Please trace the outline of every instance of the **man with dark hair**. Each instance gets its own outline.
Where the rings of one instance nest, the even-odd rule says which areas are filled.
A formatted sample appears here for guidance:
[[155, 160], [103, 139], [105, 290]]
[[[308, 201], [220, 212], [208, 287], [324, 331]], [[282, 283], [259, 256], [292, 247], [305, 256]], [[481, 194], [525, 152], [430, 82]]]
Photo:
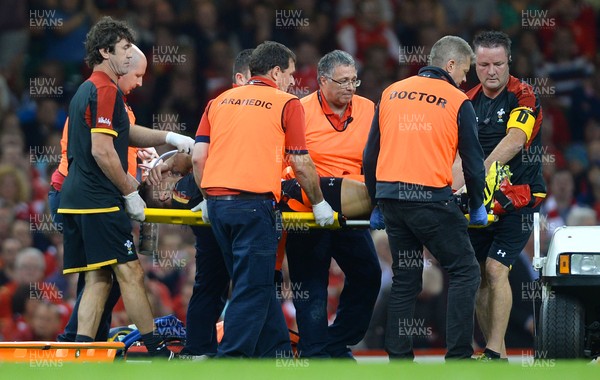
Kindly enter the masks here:
[[[63, 219], [63, 214], [56, 214], [60, 203], [62, 185], [68, 173], [67, 147], [68, 137], [68, 119], [64, 127], [61, 142], [61, 157], [59, 165], [52, 175], [51, 180], [51, 188], [48, 195], [49, 208], [55, 222], [62, 233]], [[117, 84], [126, 97], [131, 91], [142, 85], [142, 79], [147, 67], [147, 60], [144, 54], [137, 46], [133, 45], [129, 72], [120, 77]], [[114, 283], [106, 302], [95, 338], [96, 341], [107, 341], [110, 329], [112, 311], [121, 295], [118, 283]], [[78, 278], [77, 294], [78, 296], [71, 316], [63, 334], [59, 335], [58, 340], [71, 342], [75, 341], [77, 330], [77, 315], [82, 292], [85, 285], [83, 273]], [[138, 148], [128, 147], [128, 173], [135, 177], [137, 169], [137, 156]], [[128, 116], [131, 124], [135, 124], [135, 116], [132, 110], [128, 107]]]
[[456, 203], [452, 201], [452, 166], [458, 150], [463, 158], [462, 164], [469, 192], [470, 224], [487, 225], [487, 215], [483, 202], [484, 172], [482, 150], [477, 140], [475, 113], [469, 100], [458, 87], [465, 80], [474, 54], [467, 42], [456, 36], [444, 36], [433, 45], [430, 57], [430, 65], [421, 69], [417, 75], [395, 83], [384, 90], [376, 110], [364, 155], [364, 170], [367, 187], [372, 200], [377, 199], [384, 218], [392, 259], [393, 282], [391, 289], [385, 338], [385, 347], [390, 359], [414, 359], [413, 340], [420, 325], [414, 318], [415, 302], [422, 288], [423, 246], [427, 248], [449, 274], [446, 346], [446, 359], [467, 359], [474, 353], [472, 348], [475, 294], [480, 282], [479, 270], [467, 232], [467, 221]]
[[316, 170], [306, 148], [304, 132], [304, 112], [298, 98], [287, 93], [295, 70], [295, 56], [286, 46], [275, 42], [268, 41], [261, 44], [253, 51], [250, 61], [251, 78], [247, 85], [229, 90], [219, 96], [206, 108], [197, 131], [193, 157], [193, 169], [196, 182], [205, 199], [199, 204], [203, 220], [209, 221], [222, 252], [227, 270], [232, 280], [232, 293], [224, 321], [224, 335], [217, 352], [217, 357], [271, 357], [292, 355], [287, 327], [276, 293], [273, 275], [276, 261], [276, 251], [282, 228], [281, 219], [274, 206], [281, 196], [281, 173], [284, 150], [298, 179], [311, 201], [316, 222], [322, 226], [334, 223], [333, 211], [322, 195]]
[[[93, 69], [98, 65], [102, 64], [105, 59], [99, 49], [104, 49], [107, 53], [116, 54], [117, 42], [126, 41], [130, 43], [125, 45], [129, 47], [134, 42], [133, 31], [125, 23], [111, 18], [107, 16], [101, 19], [86, 36], [85, 47], [86, 52], [85, 61], [88, 66]], [[118, 76], [123, 75], [127, 72], [127, 69], [114, 69]]]
[[[486, 173], [492, 166], [503, 165], [508, 166], [512, 175], [501, 187], [500, 191], [487, 196], [494, 196], [494, 203], [489, 206], [499, 217], [499, 221], [484, 229], [473, 229], [469, 231], [470, 239], [481, 267], [482, 280], [477, 296], [476, 308], [478, 320], [486, 341], [486, 348], [479, 359], [488, 360], [507, 358], [504, 340], [512, 304], [512, 295], [508, 277], [510, 269], [529, 239], [532, 216], [545, 196], [545, 187], [541, 167], [541, 134], [542, 112], [541, 105], [532, 87], [509, 74], [511, 40], [504, 32], [486, 31], [475, 36], [473, 43], [476, 56], [476, 73], [481, 83], [467, 93], [473, 104], [477, 116], [478, 137], [484, 152]], [[460, 181], [454, 187], [460, 187]]]
[[143, 222], [145, 204], [137, 192], [138, 182], [127, 171], [128, 145], [147, 147], [168, 143], [177, 147], [180, 151], [189, 153], [193, 140], [170, 132], [151, 130], [135, 125], [131, 126], [122, 91], [116, 84], [119, 78], [129, 72], [132, 55], [133, 34], [125, 23], [104, 16], [89, 32], [86, 39], [86, 61], [93, 71], [89, 79], [80, 86], [70, 103], [69, 114], [67, 156], [69, 174], [62, 185], [59, 212], [64, 215], [64, 273], [85, 272], [85, 285], [81, 298], [78, 314], [77, 342], [91, 342], [96, 335], [105, 303], [113, 283], [113, 275], [119, 283], [124, 303], [129, 316], [136, 325], [151, 356], [169, 357], [173, 355], [160, 336], [154, 333], [154, 324], [149, 302], [144, 288], [143, 271], [135, 253], [129, 218]]
[[233, 76], [232, 81], [234, 85], [242, 85], [246, 83], [250, 77], [250, 73], [249, 66], [250, 60], [253, 50], [254, 49], [244, 49], [237, 55], [234, 61], [233, 68]]

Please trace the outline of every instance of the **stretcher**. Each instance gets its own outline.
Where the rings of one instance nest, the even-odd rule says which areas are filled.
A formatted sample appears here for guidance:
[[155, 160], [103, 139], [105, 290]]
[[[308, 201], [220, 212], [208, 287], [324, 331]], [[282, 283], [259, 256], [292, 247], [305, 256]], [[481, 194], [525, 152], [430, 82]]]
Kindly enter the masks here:
[[125, 344], [121, 342], [97, 342], [87, 343], [53, 342], [25, 341], [27, 342], [0, 342], [0, 362], [27, 363], [31, 366], [42, 367], [49, 367], [53, 366], [60, 367], [65, 362], [113, 362], [118, 351], [125, 349]]
[[[340, 213], [334, 212], [334, 224], [326, 226], [321, 226], [316, 223], [314, 219], [314, 215], [310, 212], [281, 212], [284, 230], [288, 225], [292, 229], [297, 228], [301, 223], [303, 227], [311, 228], [328, 229], [355, 228], [369, 228], [370, 224], [369, 220], [347, 220]], [[200, 226], [209, 226], [209, 224], [203, 222], [201, 211], [193, 212], [189, 210], [163, 209], [155, 208], [145, 208], [145, 215], [146, 217], [145, 222], [152, 223], [174, 224]], [[172, 150], [164, 153], [151, 164], [152, 168], [177, 153], [177, 150]], [[488, 214], [488, 225], [493, 222], [497, 221], [498, 217], [492, 214]], [[469, 226], [469, 228], [480, 228], [486, 226]], [[470, 221], [469, 213], [464, 216]]]
[[[369, 228], [369, 220], [347, 220], [340, 214], [335, 211], [334, 216], [335, 222], [331, 225], [322, 227], [315, 222], [314, 215], [310, 212], [281, 212], [284, 229], [287, 225], [293, 227], [301, 223], [305, 226], [309, 228], [342, 229], [340, 228]], [[145, 222], [152, 223], [174, 224], [200, 226], [209, 226], [209, 224], [203, 222], [201, 211], [195, 212], [188, 210], [149, 208], [145, 208], [145, 215], [146, 217]], [[497, 216], [490, 214], [488, 216], [488, 224], [497, 221]], [[467, 221], [470, 216], [466, 213]], [[473, 228], [479, 226], [469, 226]]]

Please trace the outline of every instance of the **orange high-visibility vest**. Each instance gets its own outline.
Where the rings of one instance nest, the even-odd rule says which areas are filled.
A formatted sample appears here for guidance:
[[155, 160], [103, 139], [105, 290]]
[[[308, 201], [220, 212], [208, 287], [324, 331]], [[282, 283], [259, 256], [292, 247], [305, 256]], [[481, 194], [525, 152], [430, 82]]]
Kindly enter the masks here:
[[310, 95], [301, 99], [306, 115], [306, 141], [309, 152], [320, 177], [341, 177], [351, 174], [362, 174], [362, 155], [368, 136], [374, 114], [374, 103], [366, 98], [356, 95], [352, 99], [352, 120], [343, 131], [337, 131], [332, 125], [324, 113], [316, 91]]
[[282, 126], [283, 112], [285, 104], [296, 97], [270, 86], [262, 85], [247, 85], [228, 90], [215, 99], [208, 111], [208, 120], [210, 124], [210, 143], [201, 186], [203, 188], [222, 188], [257, 193], [272, 193], [278, 202], [281, 195], [281, 174], [285, 143], [285, 133]]
[[377, 181], [409, 183], [438, 188], [452, 185], [452, 165], [456, 155], [458, 143], [458, 130], [457, 119], [459, 110], [464, 101], [468, 100], [467, 96], [460, 90], [444, 80], [418, 76], [414, 76], [391, 85], [383, 91], [379, 108], [380, 150], [376, 172]]

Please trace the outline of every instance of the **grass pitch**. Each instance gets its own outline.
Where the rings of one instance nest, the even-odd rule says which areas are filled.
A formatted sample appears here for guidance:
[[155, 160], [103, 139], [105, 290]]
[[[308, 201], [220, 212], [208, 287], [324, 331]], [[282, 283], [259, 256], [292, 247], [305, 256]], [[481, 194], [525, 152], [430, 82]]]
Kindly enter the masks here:
[[442, 364], [388, 363], [355, 363], [337, 360], [291, 359], [277, 360], [212, 360], [200, 362], [117, 362], [109, 364], [52, 362], [44, 363], [0, 363], [0, 380], [30, 380], [36, 378], [47, 380], [64, 380], [73, 379], [92, 380], [141, 379], [145, 380], [213, 379], [217, 380], [234, 379], [238, 380], [249, 379], [281, 380], [308, 379], [345, 380], [355, 379], [368, 380], [398, 379], [421, 380], [467, 380], [476, 379], [493, 380], [498, 379], [523, 380], [563, 380], [572, 379], [583, 380], [600, 378], [600, 364], [591, 364], [587, 361], [561, 361], [547, 360], [543, 361], [505, 364], [483, 363], [473, 361]]

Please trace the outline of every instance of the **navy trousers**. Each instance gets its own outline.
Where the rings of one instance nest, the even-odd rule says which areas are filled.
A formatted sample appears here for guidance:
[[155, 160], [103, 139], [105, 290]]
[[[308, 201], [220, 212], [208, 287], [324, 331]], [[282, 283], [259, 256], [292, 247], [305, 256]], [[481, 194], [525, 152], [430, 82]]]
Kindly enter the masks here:
[[232, 281], [232, 295], [224, 319], [224, 335], [217, 352], [217, 357], [290, 357], [291, 349], [288, 331], [279, 300], [277, 298], [273, 275], [276, 259], [277, 245], [281, 235], [281, 225], [276, 215], [273, 201], [268, 199], [222, 200], [208, 199], [208, 211], [214, 234], [223, 254], [225, 265]]
[[[380, 289], [381, 279], [381, 269], [369, 230], [343, 230], [339, 231], [311, 230], [307, 233], [292, 233], [288, 235], [286, 249], [292, 288], [300, 290], [292, 292], [295, 309], [300, 338], [298, 348], [300, 355], [306, 357], [332, 357], [343, 358], [352, 356], [348, 346], [356, 344], [362, 340], [369, 326], [375, 303]], [[328, 294], [329, 269], [332, 256], [345, 274], [345, 282], [340, 298], [335, 320], [332, 325], [328, 326], [327, 306]]]
[[186, 319], [186, 327], [187, 337], [183, 353], [195, 355], [205, 355], [214, 356], [217, 352], [217, 339], [216, 324], [220, 317], [227, 299], [230, 279], [221, 250], [211, 228], [201, 227], [191, 227], [196, 237], [196, 266], [195, 281], [192, 295], [189, 302]]

